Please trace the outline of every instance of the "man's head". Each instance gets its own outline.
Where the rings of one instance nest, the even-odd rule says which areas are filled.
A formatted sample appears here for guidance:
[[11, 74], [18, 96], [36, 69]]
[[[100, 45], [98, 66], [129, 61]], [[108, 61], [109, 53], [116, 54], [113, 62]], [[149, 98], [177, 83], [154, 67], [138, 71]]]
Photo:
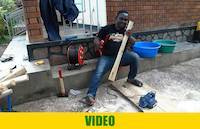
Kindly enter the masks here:
[[115, 19], [115, 23], [116, 29], [120, 30], [125, 29], [125, 28], [128, 23], [128, 19], [129, 21], [128, 16], [128, 12], [125, 10], [120, 10], [117, 14], [117, 15]]

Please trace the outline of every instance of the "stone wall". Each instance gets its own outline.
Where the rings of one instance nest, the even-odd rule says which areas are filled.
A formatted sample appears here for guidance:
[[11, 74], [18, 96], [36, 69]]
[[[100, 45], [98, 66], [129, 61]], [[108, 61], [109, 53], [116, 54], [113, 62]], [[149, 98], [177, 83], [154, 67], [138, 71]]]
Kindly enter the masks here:
[[[30, 61], [40, 59], [48, 58], [50, 62], [51, 65], [55, 65], [67, 63], [67, 56], [66, 58], [67, 53], [67, 49], [69, 45], [69, 42], [65, 41], [56, 41], [54, 42], [43, 43], [37, 44], [30, 44], [27, 46], [28, 48], [29, 59]], [[151, 41], [159, 39], [169, 39], [174, 40], [179, 42], [183, 42], [188, 40], [191, 39], [192, 36], [196, 27], [182, 27], [184, 28], [168, 29], [153, 31], [147, 31], [143, 32], [133, 33], [133, 36], [140, 41]], [[84, 46], [85, 50], [85, 59], [92, 59], [97, 57], [99, 55], [96, 55], [93, 44], [93, 38], [86, 38], [82, 39], [78, 39], [74, 40], [72, 44], [81, 44]]]
[[134, 37], [142, 41], [150, 41], [160, 39], [167, 39], [174, 40], [178, 42], [190, 41], [192, 39], [194, 31], [195, 31], [196, 27], [182, 27], [184, 28], [168, 29], [154, 31], [150, 31], [135, 33], [133, 35]]
[[69, 47], [71, 46], [75, 47], [79, 47], [80, 43], [84, 48], [85, 54], [85, 58], [86, 60], [94, 58], [98, 57], [97, 56], [94, 50], [93, 42], [94, 38], [92, 37], [89, 37], [85, 38], [80, 38], [69, 41], [60, 41], [42, 42], [38, 43], [30, 44], [27, 45], [29, 60], [30, 61], [48, 58], [51, 65], [58, 65], [68, 63], [67, 60], [67, 52]]

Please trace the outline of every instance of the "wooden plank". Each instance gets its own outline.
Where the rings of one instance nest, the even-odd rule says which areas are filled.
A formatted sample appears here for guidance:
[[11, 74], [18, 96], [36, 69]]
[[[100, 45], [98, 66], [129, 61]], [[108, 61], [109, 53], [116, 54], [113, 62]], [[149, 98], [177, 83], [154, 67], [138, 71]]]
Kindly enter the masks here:
[[2, 71], [0, 69], [0, 80], [1, 80], [7, 76], [11, 73], [11, 70], [7, 70], [9, 69]]
[[13, 90], [11, 89], [9, 89], [5, 91], [0, 94], [0, 99], [1, 99], [8, 96], [9, 94], [10, 96], [13, 92]]
[[[159, 107], [162, 111], [167, 112], [175, 112], [176, 110], [175, 111], [176, 104], [174, 103], [173, 102], [170, 98], [169, 96], [166, 96], [161, 93], [157, 90], [151, 87], [147, 84], [145, 84], [144, 82], [143, 87], [138, 87], [126, 82], [125, 83], [126, 87], [127, 87], [132, 91], [134, 92], [134, 90], [140, 94], [142, 96], [146, 94], [151, 91], [155, 92], [156, 94], [157, 106], [155, 107]], [[155, 112], [157, 110], [156, 108]], [[139, 100], [138, 101], [139, 103]]]
[[[121, 80], [114, 83], [112, 83], [112, 87], [122, 94], [125, 97], [130, 101], [137, 107], [139, 111], [146, 112], [171, 112], [175, 111], [175, 108], [174, 108], [176, 105], [170, 101], [169, 97], [163, 95], [158, 91], [149, 86], [150, 85], [144, 84], [143, 87], [138, 87], [126, 82], [124, 81], [126, 80]], [[139, 100], [141, 96], [146, 95], [146, 94], [151, 91], [157, 92], [156, 93], [156, 99], [158, 102], [156, 106], [152, 109], [143, 108], [139, 107]]]
[[13, 78], [3, 82], [0, 82], [0, 87], [5, 87], [9, 88], [16, 85], [16, 83], [20, 83], [26, 81], [30, 80], [29, 79], [29, 77], [26, 73], [26, 75], [19, 76], [15, 78]]
[[26, 73], [26, 69], [24, 67], [20, 67], [18, 68], [17, 68], [11, 71], [12, 72], [6, 75], [8, 76], [4, 76], [0, 81], [1, 82], [3, 82], [10, 79], [23, 75]]

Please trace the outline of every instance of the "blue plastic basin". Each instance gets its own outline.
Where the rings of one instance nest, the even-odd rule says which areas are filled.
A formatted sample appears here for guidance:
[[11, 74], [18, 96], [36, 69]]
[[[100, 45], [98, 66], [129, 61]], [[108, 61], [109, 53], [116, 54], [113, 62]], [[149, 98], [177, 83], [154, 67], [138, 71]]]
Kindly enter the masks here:
[[158, 53], [158, 49], [159, 49], [161, 45], [160, 44], [147, 41], [143, 41], [139, 42], [134, 42], [136, 43], [132, 45], [132, 47], [133, 51], [137, 53], [140, 57], [145, 58], [152, 58], [156, 57], [156, 56]]

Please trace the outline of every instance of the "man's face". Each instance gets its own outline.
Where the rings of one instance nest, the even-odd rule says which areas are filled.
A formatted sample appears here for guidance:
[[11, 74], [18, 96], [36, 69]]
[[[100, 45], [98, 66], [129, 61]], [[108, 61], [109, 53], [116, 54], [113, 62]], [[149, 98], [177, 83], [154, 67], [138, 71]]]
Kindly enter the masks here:
[[120, 13], [117, 17], [115, 23], [118, 29], [125, 29], [125, 28], [128, 23], [128, 14], [126, 13]]

